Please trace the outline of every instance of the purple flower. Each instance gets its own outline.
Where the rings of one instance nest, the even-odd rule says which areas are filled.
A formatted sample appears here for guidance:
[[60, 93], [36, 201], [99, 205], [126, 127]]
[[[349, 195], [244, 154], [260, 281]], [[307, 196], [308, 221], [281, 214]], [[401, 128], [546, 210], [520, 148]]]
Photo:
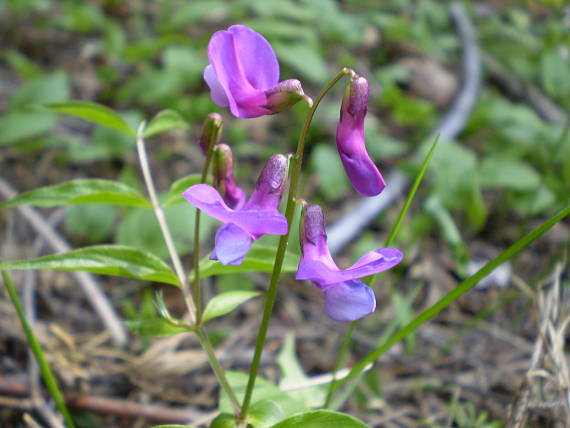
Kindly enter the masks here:
[[359, 260], [350, 267], [344, 270], [339, 269], [332, 258], [328, 248], [322, 209], [317, 205], [308, 205], [304, 208], [300, 233], [302, 254], [296, 278], [300, 280], [310, 280], [324, 292], [324, 308], [327, 315], [334, 320], [345, 322], [357, 320], [375, 311], [376, 302], [373, 290], [357, 279], [384, 271], [398, 264], [402, 259], [403, 255], [399, 250], [391, 248], [379, 249], [365, 253]]
[[204, 70], [204, 79], [210, 88], [212, 99], [219, 105], [225, 107], [229, 106], [233, 115], [240, 118], [251, 118], [276, 113], [290, 107], [303, 98], [309, 99], [304, 95], [300, 82], [294, 79], [279, 82], [279, 65], [275, 54], [271, 46], [265, 38], [248, 27], [241, 25], [234, 25], [225, 30], [214, 33], [208, 45], [208, 56], [210, 63]]
[[214, 149], [213, 164], [213, 175], [214, 187], [218, 190], [227, 206], [232, 209], [239, 210], [244, 205], [246, 197], [245, 191], [236, 185], [233, 173], [233, 160], [231, 148], [225, 144], [217, 144]]
[[340, 120], [337, 128], [336, 141], [338, 151], [346, 172], [355, 190], [364, 196], [375, 196], [382, 192], [386, 185], [382, 176], [368, 154], [365, 146], [364, 129], [364, 120], [367, 112], [368, 94], [369, 90], [367, 80], [361, 76], [355, 75], [347, 85], [340, 110]]
[[215, 238], [215, 246], [210, 258], [214, 260], [218, 260], [223, 264], [238, 265], [242, 263], [253, 242], [265, 234], [273, 234], [282, 235], [286, 234], [288, 229], [286, 217], [278, 211], [280, 201], [287, 177], [288, 156], [277, 154], [271, 157], [258, 178], [255, 189], [250, 198], [241, 209], [233, 209], [229, 207], [216, 189], [206, 184], [198, 184], [190, 187], [183, 193], [183, 197], [194, 206], [209, 215], [225, 223], [217, 232]]

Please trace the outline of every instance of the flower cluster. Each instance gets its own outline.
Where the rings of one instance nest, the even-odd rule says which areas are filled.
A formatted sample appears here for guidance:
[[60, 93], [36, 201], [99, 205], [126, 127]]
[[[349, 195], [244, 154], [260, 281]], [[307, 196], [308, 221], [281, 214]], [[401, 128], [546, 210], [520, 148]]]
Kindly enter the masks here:
[[[203, 134], [199, 142], [204, 152], [213, 151], [213, 185], [197, 184], [187, 189], [182, 196], [197, 208], [224, 223], [215, 235], [215, 246], [209, 258], [228, 265], [242, 264], [253, 242], [265, 234], [285, 235], [288, 231], [287, 218], [279, 212], [279, 205], [287, 179], [289, 156], [276, 154], [271, 157], [260, 174], [253, 192], [247, 202], [245, 192], [236, 184], [233, 173], [233, 160], [230, 146], [218, 142], [221, 125], [220, 115], [210, 114], [204, 125]], [[312, 100], [305, 95], [299, 80], [292, 79], [279, 82], [279, 65], [273, 49], [264, 37], [244, 25], [235, 25], [213, 35], [208, 46], [209, 65], [204, 69], [204, 78], [210, 89], [212, 98], [218, 105], [229, 108], [232, 114], [239, 118], [252, 118], [280, 112], [303, 100], [312, 106]], [[304, 203], [300, 234], [302, 254], [296, 276], [300, 280], [310, 280], [323, 292], [325, 313], [332, 319], [345, 322], [359, 319], [374, 311], [376, 304], [374, 291], [358, 279], [390, 269], [402, 260], [402, 253], [391, 247], [368, 252], [346, 270], [338, 269], [328, 249], [323, 210], [319, 206]], [[382, 192], [386, 184], [380, 172], [368, 154], [365, 146], [364, 123], [367, 110], [369, 88], [366, 78], [353, 73], [343, 96], [336, 136], [336, 145], [345, 171], [355, 190], [363, 196], [376, 196]], [[208, 149], [206, 142], [213, 138], [216, 143]]]

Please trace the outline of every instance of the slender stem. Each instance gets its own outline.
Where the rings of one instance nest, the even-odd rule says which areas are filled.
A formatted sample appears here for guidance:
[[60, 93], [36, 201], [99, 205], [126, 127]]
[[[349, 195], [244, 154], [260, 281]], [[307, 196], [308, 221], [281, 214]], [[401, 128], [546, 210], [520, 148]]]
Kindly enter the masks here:
[[235, 415], [239, 415], [241, 407], [238, 399], [233, 389], [226, 378], [225, 373], [218, 360], [215, 354], [214, 349], [204, 328], [205, 327], [199, 327], [196, 331], [198, 337], [203, 348], [206, 352], [211, 366], [222, 388], [228, 396], [234, 408]]
[[[393, 225], [385, 242], [383, 247], [389, 247], [393, 242], [400, 229], [404, 219], [414, 199], [416, 193], [428, 167], [439, 141], [439, 133], [434, 140], [430, 149], [426, 156], [420, 169], [409, 192], [404, 205], [400, 212], [396, 221]], [[336, 380], [336, 373], [344, 361], [345, 352], [339, 352], [335, 364], [333, 371], [333, 379], [329, 385], [324, 408], [328, 408], [331, 403], [335, 388]], [[351, 341], [351, 337], [354, 329], [357, 325], [358, 321], [353, 321], [350, 326], [346, 331], [343, 339], [342, 346], [348, 346]], [[372, 287], [379, 274], [373, 274], [363, 280], [368, 286]]]
[[40, 343], [35, 334], [32, 327], [27, 319], [19, 297], [11, 280], [7, 272], [3, 270], [0, 270], [4, 284], [11, 299], [28, 341], [29, 347], [35, 358], [46, 386], [50, 394], [54, 400], [68, 427], [69, 428], [74, 428], [74, 424], [70, 414], [65, 404], [64, 397], [60, 390], [56, 379], [48, 363]]
[[352, 334], [355, 327], [356, 327], [357, 321], [351, 321], [347, 328], [333, 368], [333, 376], [328, 389], [326, 398], [323, 406], [326, 410], [328, 408], [331, 402], [333, 395], [333, 387], [332, 387], [337, 379], [337, 374], [340, 367], [343, 363], [351, 343]]
[[[243, 402], [240, 417], [241, 421], [245, 419], [249, 408], [265, 342], [270, 319], [277, 294], [277, 288], [290, 233], [290, 227], [289, 228], [287, 234], [281, 236], [279, 242], [269, 288], [265, 297], [265, 303], [263, 315], [256, 342], [255, 351], [250, 370], [249, 378]], [[296, 199], [298, 186], [300, 180], [303, 155], [305, 143], [312, 120], [319, 104], [328, 91], [341, 79], [346, 75], [355, 73], [351, 70], [344, 67], [324, 88], [315, 100], [307, 115], [302, 129], [299, 138], [296, 152], [293, 156], [291, 161], [290, 172], [291, 181], [288, 193], [285, 214], [288, 225], [291, 226], [295, 207], [294, 197]]]
[[[166, 222], [162, 208], [159, 203], [150, 171], [143, 138], [144, 128], [144, 122], [139, 128], [137, 135], [137, 146], [141, 167], [149, 195], [165, 241], [169, 251], [170, 256], [175, 267], [176, 273], [182, 288], [187, 305], [190, 317], [190, 323], [196, 325], [196, 309], [187, 277], [183, 269], [180, 258], [175, 248], [169, 228]], [[240, 405], [235, 393], [226, 378], [225, 373], [216, 356], [212, 345], [206, 332], [203, 327], [198, 326], [195, 330], [200, 342], [208, 357], [209, 363], [217, 378], [222, 388], [230, 399], [237, 415], [240, 411]], [[207, 173], [207, 165], [202, 172], [203, 182]], [[209, 163], [210, 156], [206, 162]]]
[[[193, 267], [194, 280], [193, 295], [196, 306], [196, 322], [198, 326], [201, 322], [203, 309], [201, 293], [200, 274], [200, 230], [201, 210], [196, 209], [195, 215], [194, 234]], [[213, 157], [214, 147], [219, 135], [221, 128], [218, 128], [216, 132], [209, 136], [206, 153], [206, 159], [202, 171], [200, 183], [205, 183], [207, 178], [208, 171]]]
[[163, 209], [159, 202], [150, 170], [143, 137], [145, 124], [144, 121], [139, 127], [137, 134], [137, 149], [141, 168], [149, 196], [164, 239], [184, 296], [189, 313], [190, 319], [190, 324], [196, 323], [196, 307], [192, 296], [188, 279], [185, 273], [179, 256], [176, 250], [172, 236], [165, 218]]

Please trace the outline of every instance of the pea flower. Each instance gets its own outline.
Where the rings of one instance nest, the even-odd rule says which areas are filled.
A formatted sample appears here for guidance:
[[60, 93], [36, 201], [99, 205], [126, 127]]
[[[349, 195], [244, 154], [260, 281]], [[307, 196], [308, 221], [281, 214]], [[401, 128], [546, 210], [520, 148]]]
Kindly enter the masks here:
[[219, 106], [229, 107], [233, 115], [240, 118], [252, 118], [276, 113], [288, 108], [302, 99], [306, 99], [311, 104], [310, 98], [306, 97], [298, 80], [292, 79], [279, 82], [279, 65], [273, 49], [269, 43], [263, 36], [244, 25], [234, 25], [225, 30], [214, 33], [208, 45], [208, 56], [210, 64], [204, 69], [204, 78], [210, 89], [212, 98]]
[[203, 154], [207, 156], [208, 146], [211, 140], [214, 145], [219, 142], [220, 136], [222, 132], [223, 123], [222, 118], [218, 113], [209, 113], [205, 119], [203, 124], [201, 136], [199, 138], [198, 143]]
[[215, 145], [213, 160], [213, 182], [214, 186], [218, 191], [229, 208], [238, 210], [244, 205], [246, 197], [245, 191], [236, 185], [233, 173], [233, 158], [231, 148], [225, 143]]
[[364, 129], [364, 121], [367, 111], [368, 95], [369, 89], [367, 80], [363, 77], [355, 75], [346, 87], [340, 111], [340, 120], [337, 127], [336, 142], [338, 151], [346, 172], [355, 190], [364, 196], [376, 196], [382, 192], [386, 184], [381, 174], [368, 154], [365, 146]]
[[253, 242], [265, 234], [273, 234], [282, 235], [286, 234], [288, 229], [286, 217], [279, 212], [278, 208], [287, 178], [288, 157], [281, 154], [275, 154], [269, 159], [257, 181], [256, 187], [248, 201], [240, 209], [233, 209], [228, 206], [218, 191], [212, 186], [205, 184], [198, 184], [190, 187], [183, 193], [183, 197], [190, 203], [200, 210], [224, 223], [215, 236], [215, 246], [209, 259], [218, 260], [223, 264], [238, 265], [242, 263]]
[[324, 294], [324, 309], [326, 314], [334, 320], [344, 322], [357, 320], [375, 311], [376, 301], [373, 290], [358, 279], [370, 275], [384, 271], [398, 264], [402, 259], [403, 255], [399, 250], [391, 248], [378, 249], [366, 253], [355, 263], [350, 267], [344, 270], [339, 269], [332, 258], [328, 248], [324, 222], [324, 217], [321, 207], [317, 205], [307, 205], [304, 209], [300, 229], [301, 246], [302, 254], [295, 279], [312, 281]]

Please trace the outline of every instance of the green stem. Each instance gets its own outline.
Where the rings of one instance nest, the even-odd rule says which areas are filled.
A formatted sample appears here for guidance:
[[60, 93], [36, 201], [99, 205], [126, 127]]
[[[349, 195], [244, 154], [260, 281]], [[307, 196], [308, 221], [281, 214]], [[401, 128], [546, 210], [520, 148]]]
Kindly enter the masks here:
[[347, 328], [333, 368], [333, 376], [328, 389], [326, 399], [323, 408], [327, 409], [331, 402], [333, 395], [333, 390], [332, 386], [337, 379], [337, 373], [343, 363], [348, 350], [351, 343], [352, 334], [355, 327], [356, 327], [357, 321], [352, 321]]
[[150, 169], [143, 136], [145, 128], [144, 121], [139, 127], [137, 133], [137, 150], [145, 184], [151, 200], [154, 212], [158, 222], [179, 282], [183, 293], [188, 310], [191, 324], [196, 323], [196, 307], [192, 295], [189, 282], [176, 249], [173, 238], [166, 220], [163, 209], [159, 201]]
[[204, 328], [205, 327], [199, 327], [196, 332], [202, 346], [208, 357], [210, 365], [216, 376], [221, 387], [228, 396], [234, 408], [234, 411], [237, 416], [240, 412], [240, 403], [233, 389], [226, 378], [224, 369], [221, 366], [215, 354], [214, 349]]
[[56, 379], [46, 359], [40, 344], [31, 326], [26, 317], [20, 300], [13, 284], [8, 274], [2, 270], [2, 278], [16, 311], [28, 341], [29, 346], [36, 360], [46, 386], [50, 394], [56, 403], [59, 410], [63, 416], [65, 422], [69, 428], [74, 428], [74, 424], [70, 414], [67, 408], [62, 394], [60, 390]]
[[[202, 320], [203, 310], [202, 299], [201, 294], [200, 275], [200, 230], [201, 210], [196, 209], [195, 217], [194, 232], [193, 268], [194, 279], [193, 292], [193, 297], [196, 307], [196, 325], [200, 325]], [[218, 140], [220, 129], [219, 127], [216, 132], [209, 136], [209, 140], [207, 145], [206, 158], [202, 171], [200, 183], [205, 183], [207, 178], [208, 171], [213, 157], [214, 148], [215, 144]]]
[[535, 229], [514, 243], [494, 259], [490, 261], [472, 276], [463, 281], [434, 304], [416, 316], [415, 318], [392, 335], [381, 345], [371, 352], [351, 369], [347, 376], [334, 382], [333, 385], [333, 392], [344, 383], [350, 381], [360, 374], [369, 363], [373, 363], [377, 359], [394, 345], [408, 336], [418, 329], [421, 325], [430, 320], [449, 305], [467, 292], [472, 288], [482, 279], [488, 275], [496, 268], [512, 258], [551, 228], [557, 223], [570, 215], [570, 205], [547, 220]]
[[[265, 297], [265, 303], [263, 315], [256, 342], [255, 351], [250, 370], [249, 378], [243, 402], [240, 416], [240, 420], [245, 420], [250, 404], [262, 354], [270, 319], [277, 293], [277, 288], [290, 233], [290, 227], [287, 233], [280, 238], [269, 288]], [[308, 113], [299, 137], [296, 153], [292, 157], [290, 169], [290, 173], [291, 181], [288, 194], [285, 215], [289, 226], [291, 226], [295, 207], [294, 197], [296, 199], [298, 186], [300, 180], [303, 155], [308, 132], [313, 118], [317, 108], [322, 99], [333, 86], [346, 75], [355, 73], [351, 70], [344, 67], [323, 89], [315, 100]]]
[[[439, 134], [438, 134], [425, 158], [421, 167], [408, 194], [407, 198], [403, 207], [400, 211], [397, 220], [393, 225], [385, 242], [384, 247], [388, 247], [392, 244], [400, 229], [404, 219], [413, 201], [420, 184], [426, 172], [432, 157], [439, 141]], [[333, 379], [329, 385], [327, 395], [324, 406], [324, 408], [328, 408], [332, 400], [334, 392], [334, 386], [336, 382], [336, 372], [343, 363], [346, 352], [346, 349], [342, 349], [337, 356], [333, 370]], [[353, 331], [357, 324], [357, 321], [352, 321], [343, 338], [342, 346], [347, 348], [351, 342], [351, 338]], [[379, 274], [374, 274], [363, 280], [367, 285], [372, 287]]]

